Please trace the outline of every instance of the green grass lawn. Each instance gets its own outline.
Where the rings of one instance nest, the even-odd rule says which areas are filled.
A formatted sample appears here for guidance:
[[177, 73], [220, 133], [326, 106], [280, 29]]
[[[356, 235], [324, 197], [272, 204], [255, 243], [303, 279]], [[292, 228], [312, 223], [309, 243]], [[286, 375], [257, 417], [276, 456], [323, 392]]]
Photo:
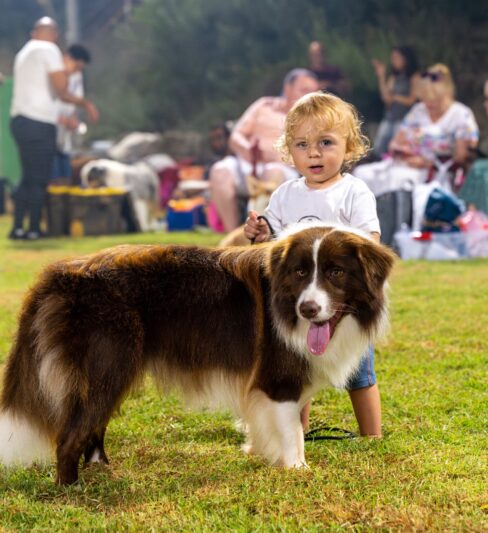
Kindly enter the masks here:
[[[149, 379], [141, 391], [127, 399], [120, 412], [109, 424], [105, 445], [111, 462], [110, 467], [94, 466], [82, 471], [79, 484], [61, 488], [53, 484], [54, 466], [11, 471], [0, 470], [0, 531], [69, 531], [74, 530], [109, 531], [342, 531], [488, 531], [488, 377], [488, 261], [475, 260], [462, 262], [398, 262], [391, 283], [392, 331], [388, 340], [376, 347], [376, 369], [382, 394], [385, 437], [381, 440], [322, 441], [305, 444], [309, 471], [287, 471], [266, 466], [260, 459], [244, 456], [240, 450], [243, 440], [229, 415], [187, 412], [176, 397], [160, 398]], [[210, 245], [220, 240], [215, 234], [161, 233], [94, 238], [49, 240], [33, 243], [7, 241], [8, 219], [0, 217], [0, 362], [5, 361], [16, 325], [16, 316], [24, 293], [44, 264], [60, 258], [88, 252], [119, 243], [159, 243], [174, 242]], [[326, 424], [356, 430], [355, 423], [347, 393], [327, 389], [313, 400], [311, 427]]]

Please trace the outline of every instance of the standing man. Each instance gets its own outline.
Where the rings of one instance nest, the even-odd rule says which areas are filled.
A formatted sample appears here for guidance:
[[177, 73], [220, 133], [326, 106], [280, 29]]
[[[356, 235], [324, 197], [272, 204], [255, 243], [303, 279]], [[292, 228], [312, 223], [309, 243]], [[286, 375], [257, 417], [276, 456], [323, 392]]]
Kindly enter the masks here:
[[226, 232], [230, 232], [239, 226], [241, 222], [238, 203], [238, 198], [248, 195], [245, 179], [253, 170], [253, 158], [259, 162], [256, 169], [259, 179], [273, 181], [278, 185], [284, 181], [298, 176], [295, 170], [281, 161], [281, 156], [274, 148], [274, 144], [283, 131], [286, 115], [296, 101], [302, 96], [318, 89], [318, 82], [314, 73], [306, 69], [297, 68], [290, 71], [284, 78], [282, 95], [275, 97], [262, 97], [252, 104], [239, 119], [231, 133], [229, 145], [237, 157], [226, 157], [212, 166], [209, 176], [211, 197]]
[[[11, 130], [18, 147], [22, 170], [21, 181], [15, 195], [14, 225], [9, 235], [11, 239], [37, 240], [41, 237], [40, 224], [48, 181], [51, 177], [56, 149], [56, 127], [59, 111], [57, 99], [73, 104], [85, 110], [90, 120], [94, 122], [98, 120], [98, 111], [92, 103], [82, 97], [75, 96], [68, 92], [68, 79], [61, 52], [56, 44], [59, 35], [56, 22], [48, 17], [43, 17], [35, 23], [30, 39], [15, 56], [13, 75], [14, 82], [11, 112]], [[27, 232], [24, 228], [24, 218], [29, 215], [29, 224]]]

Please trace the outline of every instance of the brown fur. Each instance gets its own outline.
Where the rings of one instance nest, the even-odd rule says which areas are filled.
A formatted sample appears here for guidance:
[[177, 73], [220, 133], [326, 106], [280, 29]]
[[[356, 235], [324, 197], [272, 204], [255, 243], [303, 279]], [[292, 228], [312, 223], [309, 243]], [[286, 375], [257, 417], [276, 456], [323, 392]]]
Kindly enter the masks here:
[[[210, 249], [179, 246], [122, 246], [77, 259], [62, 261], [47, 268], [26, 298], [22, 310], [16, 339], [7, 363], [0, 409], [26, 419], [55, 442], [57, 458], [57, 481], [62, 484], [77, 481], [80, 455], [84, 454], [87, 462], [95, 449], [107, 463], [103, 442], [105, 429], [114, 411], [148, 369], [163, 389], [178, 386], [184, 393], [197, 396], [205, 392], [212, 373], [220, 373], [234, 383], [236, 402], [243, 406], [251, 391], [261, 391], [274, 402], [297, 401], [310, 381], [308, 361], [289, 348], [273, 326], [277, 316], [292, 331], [297, 320], [294, 304], [310, 273], [297, 280], [297, 269], [306, 270], [310, 260], [309, 248], [315, 238], [327, 238], [319, 259], [326, 272], [325, 285], [330, 294], [353, 313], [366, 333], [374, 330], [385, 304], [382, 288], [393, 262], [393, 255], [383, 247], [356, 235], [322, 229], [306, 230], [280, 241], [250, 247]], [[335, 265], [342, 266], [348, 275], [339, 283], [326, 274]]]

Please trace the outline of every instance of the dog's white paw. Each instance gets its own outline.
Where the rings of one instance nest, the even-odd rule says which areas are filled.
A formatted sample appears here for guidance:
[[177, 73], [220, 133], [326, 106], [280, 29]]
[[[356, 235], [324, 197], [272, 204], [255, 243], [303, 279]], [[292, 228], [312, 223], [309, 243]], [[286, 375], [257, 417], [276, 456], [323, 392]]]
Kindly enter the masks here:
[[308, 469], [310, 468], [307, 463], [303, 460], [299, 460], [299, 459], [292, 461], [281, 458], [273, 464], [276, 466], [287, 469]]
[[256, 453], [253, 447], [252, 443], [248, 442], [244, 444], [243, 444], [241, 448], [244, 453], [248, 455], [256, 455]]

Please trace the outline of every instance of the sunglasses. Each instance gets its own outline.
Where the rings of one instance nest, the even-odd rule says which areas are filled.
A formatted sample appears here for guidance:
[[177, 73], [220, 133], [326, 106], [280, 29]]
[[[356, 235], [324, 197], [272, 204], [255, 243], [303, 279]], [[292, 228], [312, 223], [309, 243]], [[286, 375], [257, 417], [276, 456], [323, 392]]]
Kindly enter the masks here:
[[443, 73], [441, 72], [435, 72], [425, 71], [421, 73], [421, 78], [425, 79], [429, 78], [431, 82], [436, 82], [442, 79], [443, 77]]

